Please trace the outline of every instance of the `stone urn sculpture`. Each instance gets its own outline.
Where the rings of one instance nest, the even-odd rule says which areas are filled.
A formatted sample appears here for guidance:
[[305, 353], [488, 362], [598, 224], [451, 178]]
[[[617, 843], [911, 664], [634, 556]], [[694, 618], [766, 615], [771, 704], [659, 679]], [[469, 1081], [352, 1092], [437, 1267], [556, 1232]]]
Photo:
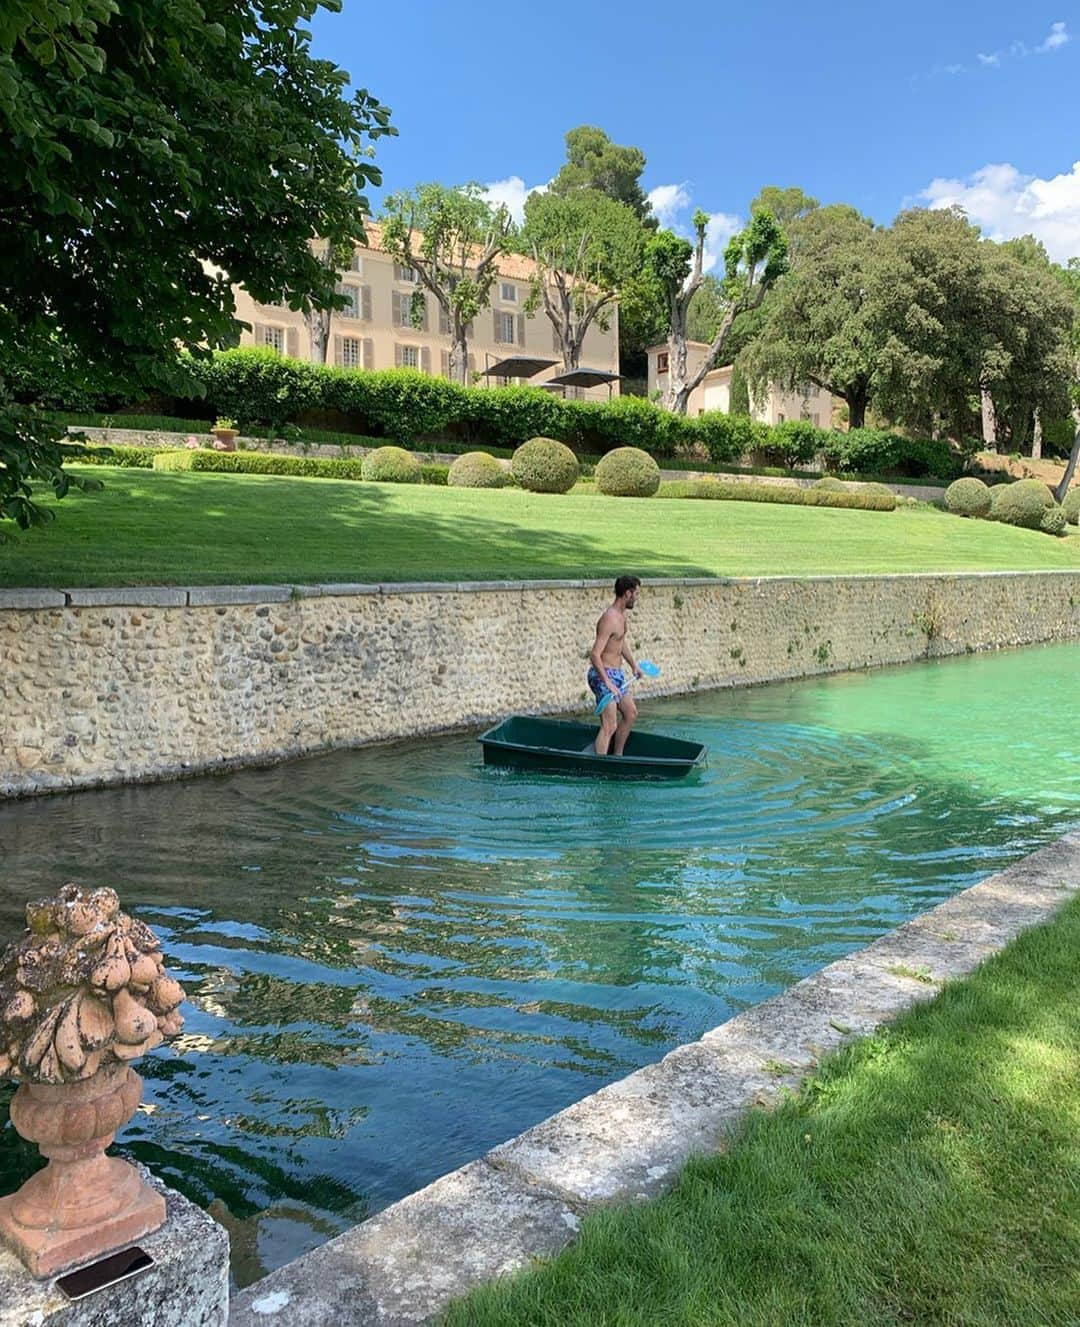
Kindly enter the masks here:
[[142, 1082], [130, 1063], [180, 1029], [183, 988], [164, 971], [159, 940], [147, 926], [121, 912], [117, 893], [107, 888], [88, 891], [68, 883], [57, 896], [27, 904], [27, 930], [0, 958], [0, 1076], [19, 1080], [10, 1115], [19, 1135], [37, 1144], [49, 1163], [14, 1194], [0, 1199], [0, 1235], [34, 1275], [45, 1277], [74, 1264], [89, 1262], [158, 1228], [165, 1220], [165, 1201], [128, 1161], [104, 1155], [116, 1131], [132, 1117], [140, 1101]]

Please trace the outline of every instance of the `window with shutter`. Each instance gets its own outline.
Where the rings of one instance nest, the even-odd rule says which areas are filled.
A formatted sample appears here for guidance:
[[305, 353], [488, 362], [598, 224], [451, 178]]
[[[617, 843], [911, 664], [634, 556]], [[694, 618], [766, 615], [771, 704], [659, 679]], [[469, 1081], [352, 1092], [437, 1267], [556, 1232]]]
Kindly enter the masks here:
[[516, 318], [516, 344], [524, 348], [525, 342], [525, 316], [519, 313]]
[[417, 279], [417, 275], [414, 269], [410, 267], [406, 267], [395, 263], [394, 266], [394, 279], [399, 282], [414, 284]]
[[372, 292], [370, 286], [365, 285], [360, 288], [361, 317], [364, 321], [371, 322], [373, 317], [372, 308]]
[[399, 366], [417, 369], [421, 367], [420, 356], [420, 347], [413, 345], [402, 345], [396, 348], [400, 351]]
[[446, 311], [440, 303], [439, 308], [439, 331], [440, 335], [450, 335], [452, 330], [451, 325], [451, 321]]
[[341, 367], [355, 369], [361, 367], [362, 359], [362, 346], [360, 338], [346, 337], [342, 339], [342, 352]]
[[371, 370], [375, 368], [374, 355], [374, 341], [370, 338], [363, 339], [363, 365], [364, 369]]
[[363, 257], [361, 251], [354, 251], [352, 262], [351, 270], [358, 274], [362, 274], [364, 269], [363, 262]]
[[669, 354], [666, 352], [660, 352], [657, 357], [657, 374], [667, 374], [669, 371]]
[[336, 293], [346, 299], [346, 304], [339, 312], [340, 317], [356, 320], [359, 316], [359, 288], [355, 285], [348, 283], [336, 285]]
[[502, 282], [500, 288], [500, 296], [503, 302], [510, 303], [517, 303], [517, 289], [512, 283]]
[[517, 320], [514, 314], [496, 310], [494, 314], [495, 326], [495, 340], [497, 344], [515, 344], [517, 336]]
[[285, 328], [278, 326], [264, 324], [259, 326], [258, 343], [273, 350], [279, 354], [283, 354], [285, 347]]

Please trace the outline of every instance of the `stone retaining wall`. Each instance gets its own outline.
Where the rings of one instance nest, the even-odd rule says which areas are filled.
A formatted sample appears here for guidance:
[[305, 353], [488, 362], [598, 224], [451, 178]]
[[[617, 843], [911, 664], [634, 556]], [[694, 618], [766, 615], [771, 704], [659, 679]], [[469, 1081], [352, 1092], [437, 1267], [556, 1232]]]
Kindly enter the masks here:
[[[155, 779], [483, 723], [516, 711], [587, 710], [584, 673], [595, 621], [611, 594], [607, 582], [554, 581], [523, 583], [203, 587], [0, 591], [0, 796], [23, 795], [77, 787]], [[630, 641], [637, 654], [663, 665], [662, 685], [650, 683], [646, 695], [746, 684], [1080, 636], [1080, 572], [657, 581], [646, 586], [632, 620]]]

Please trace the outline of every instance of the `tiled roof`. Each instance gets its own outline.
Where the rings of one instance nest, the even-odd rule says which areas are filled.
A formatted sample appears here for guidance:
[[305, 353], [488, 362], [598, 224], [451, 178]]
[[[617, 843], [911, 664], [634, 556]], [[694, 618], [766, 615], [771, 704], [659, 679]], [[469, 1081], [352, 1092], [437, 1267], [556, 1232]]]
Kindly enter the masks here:
[[[501, 276], [528, 282], [535, 276], [536, 266], [534, 260], [520, 254], [510, 253], [501, 256], [498, 261], [498, 271]], [[364, 248], [377, 252], [386, 252], [382, 242], [382, 227], [378, 222], [366, 221], [365, 226], [368, 241]], [[420, 232], [414, 232], [414, 237], [418, 241], [420, 237]]]

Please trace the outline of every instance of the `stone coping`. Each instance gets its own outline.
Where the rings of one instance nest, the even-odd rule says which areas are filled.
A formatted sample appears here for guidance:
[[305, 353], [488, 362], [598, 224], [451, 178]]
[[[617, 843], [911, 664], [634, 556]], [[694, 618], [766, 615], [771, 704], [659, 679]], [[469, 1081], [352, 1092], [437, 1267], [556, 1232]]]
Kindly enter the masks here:
[[750, 1107], [772, 1105], [810, 1074], [822, 1057], [935, 995], [944, 983], [965, 976], [1027, 928], [1050, 919], [1080, 887], [1080, 832], [1067, 835], [732, 1019], [661, 1060], [603, 1088], [243, 1290], [232, 1299], [229, 1327], [322, 1327], [405, 1327], [432, 1321], [450, 1302], [486, 1282], [557, 1254], [576, 1237], [582, 1215], [601, 1205], [647, 1199], [669, 1188], [690, 1156], [723, 1150]]
[[[535, 579], [485, 581], [365, 582], [175, 586], [36, 588], [0, 588], [0, 611], [90, 607], [193, 607], [282, 602], [301, 598], [442, 593], [448, 594], [592, 589], [609, 590], [611, 578]], [[644, 577], [646, 586], [685, 587], [798, 583], [897, 581], [983, 580], [1080, 575], [1079, 567], [1036, 570], [940, 571], [882, 573], [852, 573], [726, 577]]]

